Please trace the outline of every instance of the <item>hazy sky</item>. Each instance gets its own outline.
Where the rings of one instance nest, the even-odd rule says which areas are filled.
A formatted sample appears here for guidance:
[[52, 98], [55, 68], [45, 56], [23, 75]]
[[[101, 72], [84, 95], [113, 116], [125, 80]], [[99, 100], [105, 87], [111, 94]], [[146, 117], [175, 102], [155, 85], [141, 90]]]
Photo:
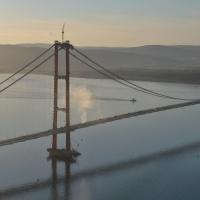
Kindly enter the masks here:
[[136, 46], [148, 44], [196, 44], [200, 45], [200, 0], [0, 0], [0, 43], [24, 43], [47, 42], [49, 43], [61, 38], [61, 28], [63, 23], [66, 23], [66, 38], [76, 45], [89, 46]]

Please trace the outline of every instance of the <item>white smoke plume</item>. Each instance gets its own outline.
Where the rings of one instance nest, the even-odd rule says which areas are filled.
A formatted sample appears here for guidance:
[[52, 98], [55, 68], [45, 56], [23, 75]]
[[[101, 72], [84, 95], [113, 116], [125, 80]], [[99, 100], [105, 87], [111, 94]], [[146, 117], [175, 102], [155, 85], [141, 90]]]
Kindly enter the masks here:
[[74, 86], [72, 85], [70, 89], [71, 97], [72, 102], [76, 105], [78, 106], [78, 110], [79, 110], [81, 114], [80, 118], [82, 123], [86, 122], [88, 118], [87, 115], [89, 110], [93, 108], [94, 104], [93, 99], [93, 95], [91, 91], [85, 86]]

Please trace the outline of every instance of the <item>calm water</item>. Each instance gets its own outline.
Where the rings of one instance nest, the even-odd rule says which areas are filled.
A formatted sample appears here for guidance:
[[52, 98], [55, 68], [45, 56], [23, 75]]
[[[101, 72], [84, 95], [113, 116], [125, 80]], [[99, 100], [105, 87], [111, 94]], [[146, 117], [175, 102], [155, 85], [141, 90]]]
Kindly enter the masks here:
[[[200, 199], [199, 187], [200, 181], [200, 147], [188, 148], [183, 152], [176, 151], [177, 147], [200, 141], [200, 125], [199, 120], [200, 108], [199, 105], [185, 108], [157, 113], [96, 126], [72, 132], [72, 146], [82, 153], [75, 164], [68, 166], [61, 162], [56, 163], [47, 159], [48, 154], [45, 150], [51, 146], [51, 137], [44, 138], [1, 148], [0, 153], [0, 199], [56, 199], [82, 200], [131, 199]], [[52, 125], [52, 107], [53, 103], [52, 78], [34, 75], [29, 77], [0, 96], [0, 140], [50, 129]], [[163, 105], [167, 105], [178, 102], [146, 96], [122, 87], [107, 80], [71, 79], [71, 123], [73, 124], [110, 116]], [[182, 97], [200, 97], [200, 87], [195, 85], [137, 82], [142, 86], [167, 94]], [[61, 81], [59, 99], [60, 108], [64, 103], [64, 85]], [[171, 153], [159, 156], [154, 154], [168, 149], [175, 149]], [[64, 116], [61, 112], [59, 116], [59, 124], [64, 125]], [[60, 135], [59, 140], [60, 147], [64, 146], [64, 136]], [[133, 98], [138, 101], [134, 104], [128, 101]], [[6, 75], [1, 75], [2, 80]]]

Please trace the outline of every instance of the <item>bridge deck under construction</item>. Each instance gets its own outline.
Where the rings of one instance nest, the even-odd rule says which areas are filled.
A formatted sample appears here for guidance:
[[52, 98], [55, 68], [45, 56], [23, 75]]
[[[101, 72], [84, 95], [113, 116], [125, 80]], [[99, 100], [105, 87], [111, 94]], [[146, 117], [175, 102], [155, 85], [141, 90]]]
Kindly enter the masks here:
[[[165, 106], [152, 108], [138, 111], [124, 114], [119, 115], [101, 119], [99, 119], [92, 121], [80, 124], [71, 125], [70, 128], [71, 131], [75, 131], [75, 130], [88, 127], [106, 123], [123, 119], [140, 116], [153, 113], [169, 110], [185, 107], [200, 104], [200, 100], [196, 100], [198, 101], [193, 101], [176, 104], [169, 105]], [[36, 139], [49, 136], [53, 134], [52, 128], [51, 130], [48, 130], [40, 132], [22, 136], [17, 137], [5, 140], [0, 141], [0, 147], [17, 143], [24, 142], [30, 140]], [[64, 133], [65, 131], [65, 127], [60, 127], [62, 128], [57, 129], [57, 133], [60, 134]]]

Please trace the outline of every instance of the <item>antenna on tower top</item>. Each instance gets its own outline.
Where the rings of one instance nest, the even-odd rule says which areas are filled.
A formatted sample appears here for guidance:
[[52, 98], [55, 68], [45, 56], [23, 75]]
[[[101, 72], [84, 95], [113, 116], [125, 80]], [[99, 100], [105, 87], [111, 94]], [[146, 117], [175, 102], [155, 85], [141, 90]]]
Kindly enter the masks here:
[[65, 29], [65, 24], [63, 24], [62, 29], [62, 42], [64, 42]]

